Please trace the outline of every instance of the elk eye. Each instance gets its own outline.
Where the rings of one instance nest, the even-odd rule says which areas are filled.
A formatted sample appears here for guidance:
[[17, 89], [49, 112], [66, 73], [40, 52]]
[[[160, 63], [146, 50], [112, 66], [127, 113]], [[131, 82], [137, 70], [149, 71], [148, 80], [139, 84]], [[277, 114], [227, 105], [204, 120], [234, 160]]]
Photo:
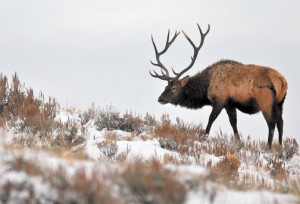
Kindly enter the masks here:
[[176, 91], [176, 87], [174, 85], [172, 88], [171, 86], [171, 91], [174, 91], [172, 92]]

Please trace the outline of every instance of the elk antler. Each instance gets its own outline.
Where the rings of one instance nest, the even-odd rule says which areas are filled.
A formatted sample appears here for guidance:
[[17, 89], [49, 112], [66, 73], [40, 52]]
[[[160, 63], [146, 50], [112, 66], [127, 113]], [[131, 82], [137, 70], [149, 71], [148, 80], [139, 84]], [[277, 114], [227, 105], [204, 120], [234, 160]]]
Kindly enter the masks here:
[[208, 28], [206, 32], [204, 34], [202, 31], [199, 25], [200, 24], [197, 24], [200, 34], [201, 38], [200, 41], [200, 45], [197, 47], [184, 31], [182, 31], [184, 35], [189, 42], [192, 46], [194, 50], [194, 54], [195, 55], [191, 56], [191, 61], [190, 65], [183, 70], [181, 72], [177, 73], [172, 69], [173, 73], [176, 75], [175, 79], [179, 79], [182, 74], [183, 74], [191, 68], [194, 64], [200, 49], [201, 49], [202, 45], [203, 47], [204, 40], [206, 36], [210, 30], [210, 26], [208, 23]]
[[168, 32], [165, 48], [160, 52], [158, 52], [156, 45], [154, 41], [153, 36], [151, 36], [152, 42], [154, 47], [156, 58], [157, 63], [152, 63], [154, 62], [150, 61], [152, 65], [156, 66], [161, 68], [161, 71], [162, 75], [157, 74], [157, 72], [153, 70], [154, 74], [153, 75], [151, 71], [149, 71], [151, 76], [163, 80], [169, 81], [173, 79], [173, 78], [169, 76], [169, 73], [166, 67], [162, 64], [160, 60], [160, 56], [166, 52], [170, 46], [175, 40], [180, 33], [176, 31], [174, 35], [170, 41], [170, 29]]

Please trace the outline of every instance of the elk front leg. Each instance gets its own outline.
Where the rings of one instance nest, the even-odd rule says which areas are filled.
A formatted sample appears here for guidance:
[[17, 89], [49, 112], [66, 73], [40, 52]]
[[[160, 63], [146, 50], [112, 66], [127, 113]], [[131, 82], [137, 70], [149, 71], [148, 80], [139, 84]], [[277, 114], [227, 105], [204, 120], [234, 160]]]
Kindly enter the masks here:
[[209, 134], [211, 127], [213, 123], [220, 113], [222, 111], [223, 107], [219, 105], [214, 105], [211, 113], [209, 117], [209, 119], [206, 129], [206, 134]]

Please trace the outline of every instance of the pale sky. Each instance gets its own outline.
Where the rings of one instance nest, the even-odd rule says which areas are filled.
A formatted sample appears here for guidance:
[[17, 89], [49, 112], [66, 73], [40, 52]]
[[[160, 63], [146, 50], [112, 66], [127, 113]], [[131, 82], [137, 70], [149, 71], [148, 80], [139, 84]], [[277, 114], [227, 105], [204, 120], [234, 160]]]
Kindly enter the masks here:
[[[41, 91], [56, 98], [62, 105], [70, 105], [85, 110], [94, 102], [99, 107], [113, 105], [121, 112], [128, 110], [139, 114], [152, 113], [159, 118], [162, 113], [169, 113], [172, 118], [180, 117], [188, 122], [201, 123], [206, 126], [211, 108], [207, 107], [199, 110], [190, 110], [170, 105], [161, 105], [156, 101], [167, 83], [149, 76], [149, 70], [157, 69], [150, 64], [150, 60], [154, 60], [154, 52], [151, 42], [152, 33], [159, 48], [164, 46], [168, 29], [172, 32], [184, 30], [195, 41], [200, 40], [196, 24], [198, 22], [204, 31], [210, 23], [211, 28], [194, 66], [187, 74], [192, 75], [221, 59], [232, 59], [247, 64], [257, 64], [275, 68], [285, 76], [290, 84], [284, 108], [284, 137], [296, 137], [300, 139], [299, 118], [300, 84], [299, 80], [300, 36], [300, 2], [296, 0], [264, 0], [260, 1], [242, 0], [189, 0], [185, 1], [173, 0], [113, 0], [109, 1], [95, 0], [25, 0], [0, 0], [0, 71], [10, 77], [15, 71], [27, 87], [31, 87], [37, 92]], [[178, 71], [189, 63], [192, 49], [184, 37], [181, 34], [163, 59], [166, 65]], [[267, 140], [267, 126], [261, 114], [249, 116], [238, 112], [238, 128], [242, 135]], [[224, 110], [212, 127], [212, 135], [220, 129], [229, 134], [233, 134], [226, 114]], [[279, 142], [276, 133], [274, 142]]]

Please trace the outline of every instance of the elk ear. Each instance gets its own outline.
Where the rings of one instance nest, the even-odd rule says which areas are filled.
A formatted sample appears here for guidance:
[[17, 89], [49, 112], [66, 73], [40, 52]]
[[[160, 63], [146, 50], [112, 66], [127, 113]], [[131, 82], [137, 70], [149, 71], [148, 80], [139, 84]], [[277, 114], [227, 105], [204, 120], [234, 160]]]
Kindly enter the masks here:
[[180, 79], [180, 83], [181, 87], [185, 86], [188, 81], [189, 81], [190, 77], [188, 74], [187, 76], [185, 76], [181, 81]]

